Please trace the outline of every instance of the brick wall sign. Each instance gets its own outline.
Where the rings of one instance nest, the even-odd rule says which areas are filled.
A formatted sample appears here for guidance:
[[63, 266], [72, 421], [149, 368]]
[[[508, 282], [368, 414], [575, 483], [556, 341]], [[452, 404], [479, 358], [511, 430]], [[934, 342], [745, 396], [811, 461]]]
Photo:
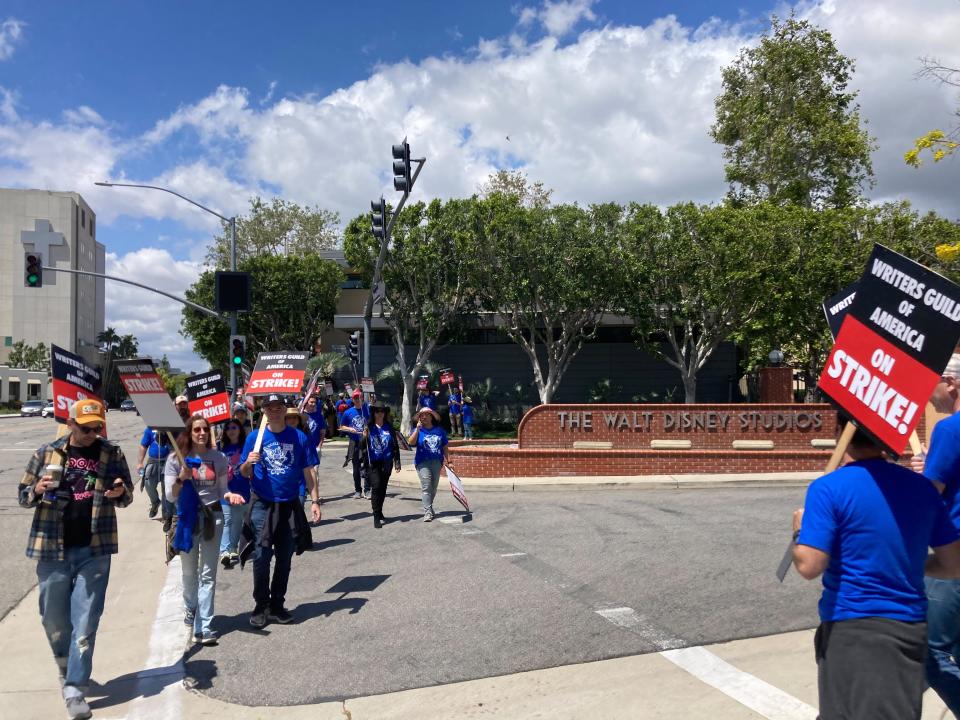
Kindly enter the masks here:
[[812, 449], [811, 440], [831, 441], [835, 438], [836, 415], [828, 404], [759, 404], [678, 405], [624, 404], [543, 405], [532, 408], [524, 417], [518, 430], [518, 444], [520, 449], [590, 447], [656, 449], [659, 441], [687, 441], [692, 449], [734, 449], [734, 441], [747, 448], [752, 440], [757, 449]]

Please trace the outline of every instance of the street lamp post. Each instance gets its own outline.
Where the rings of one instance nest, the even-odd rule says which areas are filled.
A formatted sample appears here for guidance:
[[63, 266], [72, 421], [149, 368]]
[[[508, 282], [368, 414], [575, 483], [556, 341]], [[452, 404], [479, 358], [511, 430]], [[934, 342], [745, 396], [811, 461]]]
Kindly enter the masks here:
[[[95, 182], [95, 185], [106, 187], [126, 187], [157, 190], [171, 194], [217, 217], [230, 226], [230, 270], [235, 273], [237, 260], [236, 239], [236, 215], [228, 218], [205, 206], [173, 190], [163, 187], [144, 184], [105, 182]], [[230, 382], [232, 391], [231, 404], [235, 398], [237, 389], [236, 378], [236, 368], [231, 361], [230, 366]], [[230, 334], [234, 335], [238, 334], [238, 312], [234, 310], [229, 314]]]

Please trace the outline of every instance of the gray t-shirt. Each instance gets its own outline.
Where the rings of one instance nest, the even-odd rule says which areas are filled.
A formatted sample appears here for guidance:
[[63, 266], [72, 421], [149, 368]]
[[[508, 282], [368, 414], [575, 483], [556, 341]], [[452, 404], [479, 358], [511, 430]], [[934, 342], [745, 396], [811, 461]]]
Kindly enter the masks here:
[[[219, 451], [215, 449], [208, 449], [196, 456], [202, 461], [201, 468], [193, 470], [193, 484], [203, 504], [209, 504], [220, 500], [227, 491], [228, 473], [228, 462], [225, 456]], [[181, 471], [181, 464], [175, 453], [171, 453], [167, 458], [164, 471], [164, 485], [165, 495], [168, 501], [175, 502], [172, 492], [175, 481]]]

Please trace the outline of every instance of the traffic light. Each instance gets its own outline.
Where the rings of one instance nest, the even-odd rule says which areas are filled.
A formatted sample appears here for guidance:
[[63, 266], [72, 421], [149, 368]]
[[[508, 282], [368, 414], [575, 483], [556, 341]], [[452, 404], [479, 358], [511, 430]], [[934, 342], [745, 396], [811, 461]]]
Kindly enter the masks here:
[[232, 335], [230, 338], [230, 351], [231, 365], [234, 367], [239, 369], [242, 365], [245, 354], [245, 344], [246, 340], [245, 336], [239, 335]]
[[353, 363], [359, 363], [359, 349], [360, 331], [355, 331], [349, 336], [348, 345], [348, 353], [350, 358]]
[[371, 224], [373, 235], [377, 238], [382, 240], [384, 236], [385, 230], [387, 213], [385, 200], [381, 197], [378, 201], [371, 201], [371, 205], [372, 217]]
[[37, 288], [42, 287], [42, 257], [38, 252], [25, 252], [25, 287]]
[[392, 146], [394, 181], [394, 186], [396, 191], [403, 192], [410, 192], [412, 189], [410, 145], [405, 141], [400, 144]]

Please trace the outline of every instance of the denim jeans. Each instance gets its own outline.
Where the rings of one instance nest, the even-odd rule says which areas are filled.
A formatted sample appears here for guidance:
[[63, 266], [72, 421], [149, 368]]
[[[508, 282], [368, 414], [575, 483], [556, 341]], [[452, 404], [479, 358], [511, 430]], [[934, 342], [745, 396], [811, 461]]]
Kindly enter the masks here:
[[39, 604], [42, 623], [56, 662], [64, 679], [64, 698], [85, 695], [89, 685], [96, 634], [103, 609], [111, 562], [111, 555], [93, 556], [89, 547], [66, 547], [64, 561], [38, 560]]
[[926, 577], [925, 582], [929, 605], [927, 617], [928, 635], [928, 650], [926, 664], [927, 681], [955, 716], [960, 717], [960, 669], [957, 664], [958, 644], [960, 640], [960, 579], [945, 580]]
[[220, 543], [220, 553], [238, 553], [238, 548], [239, 540], [241, 536], [243, 524], [248, 507], [248, 504], [239, 505], [233, 506], [225, 502], [221, 502], [221, 506], [223, 515], [224, 522], [222, 536]]
[[218, 564], [218, 554], [223, 526], [223, 515], [215, 511], [212, 516], [214, 526], [213, 537], [208, 540], [204, 539], [203, 526], [205, 516], [201, 513], [198, 524], [200, 530], [193, 534], [193, 543], [190, 553], [180, 553], [184, 607], [186, 612], [193, 612], [194, 618], [193, 633], [198, 634], [209, 632], [214, 613], [215, 588]]
[[464, 439], [473, 439], [473, 423], [468, 423], [463, 423], [464, 429]]
[[163, 488], [163, 474], [165, 459], [156, 459], [147, 457], [144, 467], [144, 485], [151, 504], [160, 503], [162, 508], [161, 512], [164, 519], [176, 516], [176, 506], [167, 500]]
[[[292, 558], [295, 548], [288, 515], [293, 511], [295, 500], [287, 503], [281, 503], [277, 510], [280, 514], [278, 525], [273, 535], [273, 543], [271, 547], [256, 546], [253, 555], [253, 578], [254, 582], [253, 595], [257, 610], [279, 610], [283, 608], [287, 589]], [[251, 507], [251, 521], [256, 539], [260, 537], [263, 525], [270, 510], [271, 503], [257, 499]], [[270, 577], [270, 563], [275, 558], [272, 583]]]
[[431, 460], [416, 466], [417, 473], [421, 484], [423, 512], [434, 514], [433, 503], [437, 490], [442, 462], [441, 460]]

